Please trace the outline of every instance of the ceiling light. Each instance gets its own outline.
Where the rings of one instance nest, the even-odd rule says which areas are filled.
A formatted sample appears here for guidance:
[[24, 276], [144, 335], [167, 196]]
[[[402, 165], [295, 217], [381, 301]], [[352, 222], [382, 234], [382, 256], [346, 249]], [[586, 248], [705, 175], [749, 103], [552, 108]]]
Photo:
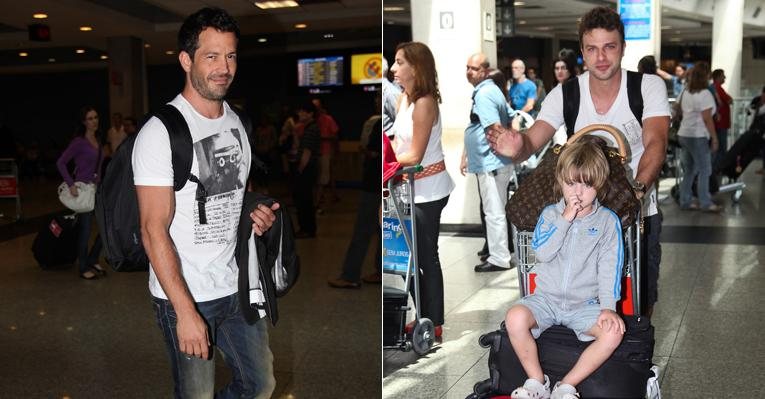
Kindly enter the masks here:
[[297, 7], [299, 6], [297, 2], [292, 0], [280, 0], [276, 1], [254, 1], [254, 5], [262, 9], [288, 8], [289, 7]]
[[92, 31], [94, 29], [90, 26], [81, 26], [80, 25], [79, 30], [84, 32], [88, 31]]
[[523, 1], [515, 1], [514, 4], [514, 6], [524, 6], [527, 4]]
[[26, 52], [20, 52], [19, 55], [21, 57], [27, 57], [28, 55], [28, 53]]
[[175, 51], [172, 50], [168, 50], [164, 52], [166, 53], [164, 54], [171, 55], [175, 54]]
[[48, 15], [44, 13], [35, 13], [34, 15], [33, 13], [33, 18], [36, 19], [44, 19], [48, 18]]
[[145, 43], [144, 46], [144, 48], [149, 48], [152, 46], [148, 43]]
[[334, 38], [334, 35], [330, 33], [326, 33], [328, 34], [324, 34], [323, 36], [325, 39], [329, 39]]
[[76, 52], [77, 54], [81, 54], [85, 53], [85, 50], [83, 49], [77, 49]]
[[265, 38], [259, 38], [258, 41], [259, 43], [263, 43], [267, 42], [267, 39]]
[[672, 42], [678, 42], [682, 41], [682, 39], [678, 37], [673, 37], [675, 38], [670, 38], [669, 41]]
[[303, 23], [299, 23], [294, 25], [294, 28], [298, 29], [302, 29], [307, 28], [307, 24]]
[[105, 60], [109, 58], [107, 55], [102, 55], [101, 54], [100, 59]]
[[666, 25], [667, 26], [662, 26], [661, 29], [663, 30], [672, 29], [672, 26]]
[[48, 62], [54, 62], [57, 60], [54, 58], [50, 58], [49, 57]]
[[537, 30], [545, 31], [549, 31], [553, 29], [551, 26], [539, 26], [541, 27], [537, 27]]
[[389, 6], [387, 7], [383, 7], [383, 11], [386, 12], [395, 12], [404, 11], [405, 9], [404, 7], [394, 6]]
[[525, 25], [527, 22], [525, 20], [521, 20], [517, 23], [519, 23], [519, 25]]

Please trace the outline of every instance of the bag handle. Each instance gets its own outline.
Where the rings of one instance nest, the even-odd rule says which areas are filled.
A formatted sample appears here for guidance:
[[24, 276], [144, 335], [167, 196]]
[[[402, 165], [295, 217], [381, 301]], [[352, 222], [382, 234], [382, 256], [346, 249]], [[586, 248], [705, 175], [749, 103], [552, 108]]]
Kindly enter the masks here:
[[594, 124], [585, 127], [576, 132], [566, 143], [573, 143], [581, 137], [594, 131], [606, 131], [613, 137], [617, 144], [620, 157], [623, 164], [626, 160], [627, 154], [627, 146], [620, 132], [613, 126], [605, 124]]

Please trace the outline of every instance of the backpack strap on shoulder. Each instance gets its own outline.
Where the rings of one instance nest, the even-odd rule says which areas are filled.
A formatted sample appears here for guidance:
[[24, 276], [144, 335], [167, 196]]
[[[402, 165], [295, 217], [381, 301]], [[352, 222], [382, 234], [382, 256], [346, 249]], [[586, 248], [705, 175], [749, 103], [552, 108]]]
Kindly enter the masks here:
[[566, 129], [567, 137], [570, 137], [574, 135], [575, 123], [578, 115], [580, 102], [580, 93], [579, 80], [577, 77], [570, 79], [562, 84], [563, 110], [563, 116]]
[[183, 116], [178, 109], [169, 104], [164, 104], [152, 113], [165, 125], [169, 135], [172, 154], [172, 161], [174, 176], [174, 190], [178, 191], [185, 185], [191, 174], [192, 161], [193, 157], [193, 145], [190, 130]]
[[627, 71], [627, 90], [629, 106], [633, 114], [642, 128], [642, 118], [644, 105], [641, 88], [642, 84], [643, 74], [638, 72]]

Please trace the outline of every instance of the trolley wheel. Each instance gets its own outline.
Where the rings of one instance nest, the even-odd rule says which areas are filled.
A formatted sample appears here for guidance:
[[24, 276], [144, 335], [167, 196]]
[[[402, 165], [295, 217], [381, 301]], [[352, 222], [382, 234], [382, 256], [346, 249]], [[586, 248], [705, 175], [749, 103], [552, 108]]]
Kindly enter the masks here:
[[480, 336], [478, 342], [479, 340], [479, 345], [484, 348], [490, 348], [495, 341], [496, 335], [497, 337], [497, 333], [498, 332], [494, 331], [493, 332], [487, 333]]
[[735, 191], [732, 194], [732, 200], [734, 203], [738, 203], [740, 200], [743, 194], [743, 190], [740, 189]]
[[427, 318], [421, 318], [414, 328], [412, 336], [412, 349], [419, 355], [425, 355], [433, 346], [435, 337], [434, 326], [433, 322]]

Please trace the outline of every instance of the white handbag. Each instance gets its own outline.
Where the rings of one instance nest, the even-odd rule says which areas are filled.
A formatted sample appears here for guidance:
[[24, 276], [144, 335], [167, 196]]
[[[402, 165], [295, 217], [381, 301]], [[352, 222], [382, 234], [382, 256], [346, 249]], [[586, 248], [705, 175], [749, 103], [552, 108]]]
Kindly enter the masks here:
[[74, 183], [78, 190], [78, 194], [76, 197], [72, 195], [66, 182], [62, 183], [58, 188], [58, 197], [64, 206], [77, 213], [86, 213], [94, 210], [96, 189], [96, 185], [93, 183], [84, 183], [79, 181]]

